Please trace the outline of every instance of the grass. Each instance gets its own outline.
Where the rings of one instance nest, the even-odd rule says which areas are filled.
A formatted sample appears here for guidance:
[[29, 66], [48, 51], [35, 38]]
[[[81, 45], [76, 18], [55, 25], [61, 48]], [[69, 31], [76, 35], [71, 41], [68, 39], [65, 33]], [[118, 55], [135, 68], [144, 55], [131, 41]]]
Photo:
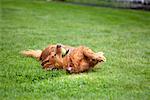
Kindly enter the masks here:
[[[142, 11], [129, 10], [105, 8], [100, 8], [74, 5], [61, 3], [30, 0], [1, 0], [1, 15], [0, 24], [1, 28], [0, 37], [0, 48], [1, 52], [0, 57], [0, 96], [1, 100], [20, 100], [25, 99], [29, 100], [32, 99], [39, 100], [37, 99], [60, 100], [99, 100], [99, 99], [106, 100], [150, 100], [150, 73], [149, 69], [150, 65], [150, 19], [150, 12]], [[54, 44], [59, 43], [75, 46], [84, 45], [89, 47], [95, 51], [104, 51], [107, 58], [107, 62], [94, 68], [93, 71], [76, 75], [69, 75], [64, 72], [66, 71], [45, 71], [41, 68], [40, 63], [33, 59], [24, 57], [19, 54], [20, 50], [33, 49], [43, 49], [49, 44]]]

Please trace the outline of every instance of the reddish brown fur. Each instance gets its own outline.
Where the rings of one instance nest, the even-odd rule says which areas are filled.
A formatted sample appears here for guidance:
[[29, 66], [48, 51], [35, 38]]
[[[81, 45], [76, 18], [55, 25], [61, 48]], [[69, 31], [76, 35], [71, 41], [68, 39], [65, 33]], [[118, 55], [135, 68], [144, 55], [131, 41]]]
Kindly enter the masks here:
[[[100, 53], [95, 53], [90, 49], [84, 46], [76, 47], [76, 48], [68, 46], [60, 45], [49, 45], [48, 47], [44, 49], [41, 53], [37, 52], [38, 53], [31, 51], [27, 51], [23, 53], [25, 55], [35, 57], [41, 61], [41, 65], [42, 65], [44, 69], [49, 70], [56, 68], [57, 69], [64, 69], [71, 73], [77, 73], [87, 71], [92, 68], [97, 64], [100, 62], [105, 61], [106, 61], [106, 59], [103, 55], [103, 53], [99, 52]], [[63, 48], [70, 51], [69, 52], [66, 56], [62, 57], [62, 54], [61, 49]]]
[[[80, 47], [75, 48], [70, 51], [69, 54], [68, 54], [64, 57], [63, 58], [61, 54], [56, 54], [56, 58], [55, 56], [56, 61], [60, 61], [56, 63], [59, 63], [57, 64], [63, 67], [64, 70], [65, 68], [68, 72], [73, 73], [77, 73], [87, 71], [92, 68], [97, 64], [100, 62], [105, 61], [106, 61], [106, 59], [103, 55], [103, 53], [95, 53], [90, 49], [84, 46], [80, 46]], [[59, 48], [55, 49], [58, 50], [58, 49]]]

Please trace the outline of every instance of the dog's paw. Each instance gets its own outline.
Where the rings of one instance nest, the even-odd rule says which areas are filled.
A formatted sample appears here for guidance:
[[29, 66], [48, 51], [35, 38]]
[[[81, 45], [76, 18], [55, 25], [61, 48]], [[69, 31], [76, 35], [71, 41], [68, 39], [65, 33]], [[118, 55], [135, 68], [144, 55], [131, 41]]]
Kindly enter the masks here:
[[98, 60], [100, 62], [106, 62], [106, 57], [105, 57], [103, 52], [99, 52], [95, 55], [97, 55], [96, 60]]

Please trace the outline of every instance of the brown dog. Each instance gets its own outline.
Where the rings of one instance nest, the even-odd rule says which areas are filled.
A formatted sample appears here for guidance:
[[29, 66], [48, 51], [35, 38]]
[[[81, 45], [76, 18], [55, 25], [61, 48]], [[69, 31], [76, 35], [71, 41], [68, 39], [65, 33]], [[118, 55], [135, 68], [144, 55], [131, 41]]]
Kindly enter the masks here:
[[90, 49], [84, 46], [79, 46], [81, 47], [74, 48], [70, 50], [69, 51], [67, 55], [63, 57], [62, 54], [61, 49], [64, 48], [60, 45], [57, 45], [56, 49], [56, 53], [55, 58], [59, 66], [59, 67], [63, 67], [63, 69], [65, 69], [70, 73], [77, 73], [87, 71], [92, 68], [97, 64], [100, 62], [102, 62], [106, 61], [106, 58], [104, 57], [102, 52], [95, 53]]
[[[87, 71], [92, 68], [97, 64], [100, 62], [102, 62], [106, 61], [106, 58], [104, 57], [102, 52], [95, 53], [90, 49], [84, 46], [76, 47], [76, 48], [68, 46], [60, 45], [50, 45], [42, 51], [36, 51], [32, 50], [28, 51], [24, 51], [21, 53], [27, 56], [31, 56], [36, 58], [41, 61], [41, 65], [42, 65], [44, 69], [50, 70], [55, 68], [58, 69], [64, 69], [70, 73], [78, 73], [82, 72]], [[65, 50], [65, 54], [64, 52]]]

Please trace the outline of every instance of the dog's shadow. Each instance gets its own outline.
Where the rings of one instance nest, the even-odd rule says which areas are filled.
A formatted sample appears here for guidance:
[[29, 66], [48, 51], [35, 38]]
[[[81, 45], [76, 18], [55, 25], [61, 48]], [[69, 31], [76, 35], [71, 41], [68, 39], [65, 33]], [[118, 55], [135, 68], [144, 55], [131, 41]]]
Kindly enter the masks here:
[[17, 75], [16, 73], [16, 77], [17, 76], [19, 80], [17, 80], [17, 82], [22, 83], [22, 80], [21, 82], [20, 77], [23, 78], [24, 81], [29, 81], [35, 83], [33, 82], [37, 82], [49, 79], [53, 79], [61, 77], [74, 75], [78, 75], [81, 74], [79, 75], [87, 74], [96, 73], [99, 71], [97, 70], [101, 68], [95, 68], [93, 69], [92, 69], [86, 72], [78, 73], [73, 73], [71, 74], [69, 73], [64, 70], [60, 70], [56, 69], [47, 71], [41, 72], [37, 74], [31, 75], [20, 75], [19, 74]]

